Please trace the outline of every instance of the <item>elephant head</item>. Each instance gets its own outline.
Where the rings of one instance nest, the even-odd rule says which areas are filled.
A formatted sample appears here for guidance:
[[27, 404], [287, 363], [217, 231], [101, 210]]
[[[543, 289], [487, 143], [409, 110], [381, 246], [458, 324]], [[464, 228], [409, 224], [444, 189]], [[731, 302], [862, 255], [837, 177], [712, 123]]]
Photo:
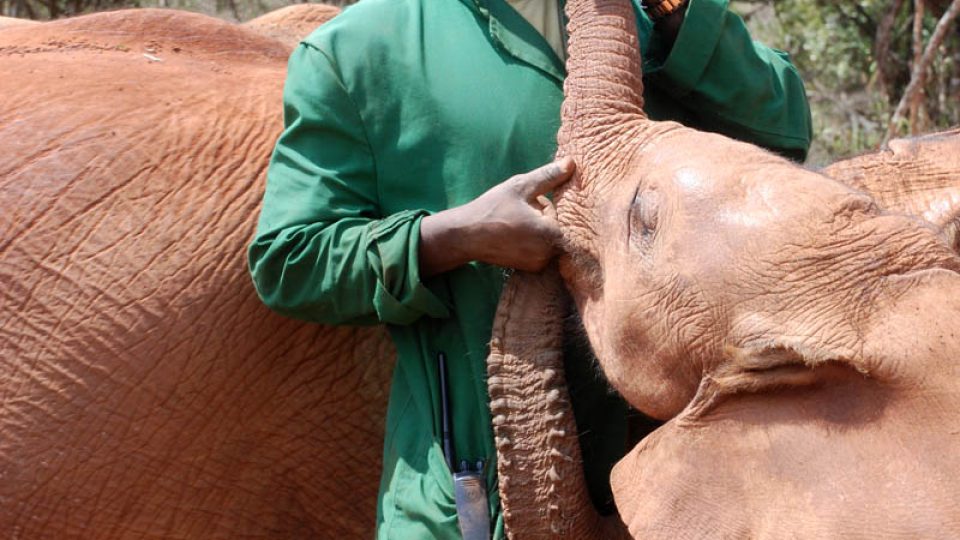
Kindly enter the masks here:
[[[933, 471], [912, 461], [895, 472], [884, 473], [881, 459], [905, 439], [923, 440], [918, 456], [947, 453], [956, 421], [932, 411], [960, 408], [953, 357], [960, 352], [960, 334], [952, 329], [960, 319], [960, 260], [933, 225], [913, 216], [885, 211], [866, 193], [745, 143], [668, 122], [652, 122], [643, 112], [641, 65], [630, 2], [610, 0], [567, 1], [571, 37], [559, 149], [579, 164], [575, 178], [556, 195], [556, 208], [568, 246], [559, 266], [601, 367], [613, 387], [641, 412], [669, 421], [618, 464], [612, 479], [617, 506], [631, 533], [644, 537], [672, 536], [687, 527], [708, 535], [775, 536], [778, 525], [809, 536], [849, 532], [877, 517], [901, 516], [902, 496], [890, 485], [912, 486], [931, 478], [944, 493], [956, 493], [960, 483], [956, 468]], [[544, 479], [520, 495], [503, 492], [506, 520], [521, 513], [505, 507], [516, 500], [538, 500], [544, 517], [556, 516], [559, 531], [597, 530], [598, 517], [584, 510], [574, 426], [562, 418], [570, 409], [552, 381], [563, 381], [550, 352], [556, 349], [555, 329], [517, 332], [496, 323], [490, 369], [492, 385], [509, 380], [524, 381], [526, 392], [490, 392], [499, 446], [505, 450], [501, 473], [509, 481], [518, 468], [537, 466], [529, 456], [543, 454]], [[501, 307], [513, 305], [513, 311], [497, 320], [532, 322], [557, 309], [536, 302], [529, 275], [505, 291]], [[520, 451], [524, 420], [507, 412], [509, 402], [542, 409], [543, 451]], [[940, 523], [929, 517], [948, 507], [950, 498], [935, 494], [923, 507], [927, 517], [897, 523], [905, 531], [943, 532], [960, 524], [956, 512]], [[528, 379], [511, 371], [525, 356], [542, 375]], [[837, 525], [835, 516], [859, 505], [868, 509], [849, 523]], [[523, 400], [543, 388], [547, 398]]]
[[594, 350], [610, 382], [638, 409], [662, 420], [675, 416], [691, 401], [704, 375], [728, 366], [732, 351], [788, 350], [813, 362], [851, 357], [856, 346], [856, 307], [880, 277], [927, 268], [956, 267], [956, 258], [931, 230], [909, 216], [884, 213], [870, 196], [816, 172], [804, 169], [757, 147], [669, 122], [653, 122], [644, 115], [639, 53], [630, 28], [632, 13], [628, 2], [570, 2], [571, 34], [569, 70], [560, 139], [561, 152], [574, 157], [580, 169], [571, 186], [558, 195], [557, 211], [570, 244], [560, 267], [579, 309]]

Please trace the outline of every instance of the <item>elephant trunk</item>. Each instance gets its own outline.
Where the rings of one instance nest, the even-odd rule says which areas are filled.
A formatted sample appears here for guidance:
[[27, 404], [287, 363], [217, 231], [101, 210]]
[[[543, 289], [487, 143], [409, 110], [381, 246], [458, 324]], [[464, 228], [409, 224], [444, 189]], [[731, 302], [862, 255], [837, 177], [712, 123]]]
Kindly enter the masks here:
[[488, 385], [498, 458], [498, 481], [507, 535], [512, 538], [590, 539], [595, 538], [627, 538], [626, 529], [617, 516], [606, 518], [600, 516], [590, 501], [584, 476], [577, 430], [567, 391], [562, 359], [563, 325], [566, 303], [562, 283], [556, 269], [552, 268], [540, 274], [515, 273], [505, 286], [495, 319], [488, 363]]
[[573, 157], [578, 164], [584, 180], [588, 180], [591, 164], [608, 159], [617, 154], [625, 139], [633, 138], [646, 119], [643, 108], [642, 60], [639, 48], [634, 11], [629, 0], [567, 0], [566, 11], [569, 19], [568, 74], [564, 84], [565, 99], [562, 108], [562, 123], [558, 138], [560, 153]]
[[[488, 365], [488, 385], [498, 458], [498, 478], [506, 532], [511, 538], [629, 539], [629, 535], [618, 516], [601, 517], [590, 500], [583, 471], [578, 435], [563, 370], [562, 331], [567, 299], [558, 271], [553, 268], [538, 275], [516, 272], [505, 286], [495, 318]], [[589, 200], [596, 183], [602, 172], [608, 176], [617, 160], [629, 155], [623, 146], [637, 143], [645, 127], [650, 125], [643, 111], [641, 61], [633, 9], [629, 0], [567, 0], [570, 38], [558, 154], [572, 156], [578, 165], [575, 180], [557, 192], [557, 214], [582, 210]]]

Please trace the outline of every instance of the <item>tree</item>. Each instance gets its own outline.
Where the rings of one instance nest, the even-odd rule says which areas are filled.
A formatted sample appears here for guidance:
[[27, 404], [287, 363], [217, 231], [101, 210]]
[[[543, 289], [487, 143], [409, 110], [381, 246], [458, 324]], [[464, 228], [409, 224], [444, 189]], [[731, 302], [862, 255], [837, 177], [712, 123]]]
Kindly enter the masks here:
[[940, 19], [947, 13], [951, 0], [772, 0], [751, 0], [737, 5], [742, 12], [749, 15], [752, 28], [761, 40], [790, 52], [807, 85], [813, 109], [816, 135], [811, 160], [818, 164], [877, 146], [886, 137], [893, 113], [905, 95], [914, 70], [928, 49], [926, 77], [914, 85], [922, 91], [913, 91], [896, 127], [918, 130], [932, 130], [960, 123], [960, 35], [955, 26], [944, 26], [940, 43], [927, 47]]

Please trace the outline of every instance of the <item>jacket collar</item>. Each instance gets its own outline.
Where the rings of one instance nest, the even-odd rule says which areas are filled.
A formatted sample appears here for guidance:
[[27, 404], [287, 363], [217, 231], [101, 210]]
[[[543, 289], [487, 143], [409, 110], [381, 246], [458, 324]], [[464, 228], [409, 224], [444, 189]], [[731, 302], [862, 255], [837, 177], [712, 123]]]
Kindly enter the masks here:
[[[489, 26], [489, 34], [494, 44], [516, 59], [541, 71], [562, 84], [566, 74], [564, 63], [556, 54], [542, 35], [504, 0], [460, 0], [466, 5], [479, 13]], [[658, 71], [663, 61], [662, 45], [654, 34], [652, 21], [642, 13], [639, 0], [631, 0], [637, 19], [640, 47], [644, 54], [644, 73], [648, 74]], [[558, 8], [563, 11], [566, 0], [558, 0]]]
[[539, 70], [561, 83], [565, 76], [565, 66], [541, 34], [534, 28], [504, 0], [462, 0], [467, 4], [476, 9], [488, 23], [490, 36], [495, 45], [514, 58]]

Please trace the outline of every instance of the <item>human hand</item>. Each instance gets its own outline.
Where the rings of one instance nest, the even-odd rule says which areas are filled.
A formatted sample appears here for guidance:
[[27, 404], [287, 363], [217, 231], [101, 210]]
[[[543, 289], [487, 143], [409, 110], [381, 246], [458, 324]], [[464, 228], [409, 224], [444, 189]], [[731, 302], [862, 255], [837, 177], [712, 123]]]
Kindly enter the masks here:
[[421, 275], [428, 276], [446, 271], [473, 260], [526, 271], [539, 271], [558, 253], [561, 235], [553, 206], [545, 194], [567, 181], [573, 173], [574, 164], [571, 158], [565, 158], [524, 174], [514, 176], [489, 190], [475, 200], [465, 205], [425, 217], [421, 222], [420, 259]]

